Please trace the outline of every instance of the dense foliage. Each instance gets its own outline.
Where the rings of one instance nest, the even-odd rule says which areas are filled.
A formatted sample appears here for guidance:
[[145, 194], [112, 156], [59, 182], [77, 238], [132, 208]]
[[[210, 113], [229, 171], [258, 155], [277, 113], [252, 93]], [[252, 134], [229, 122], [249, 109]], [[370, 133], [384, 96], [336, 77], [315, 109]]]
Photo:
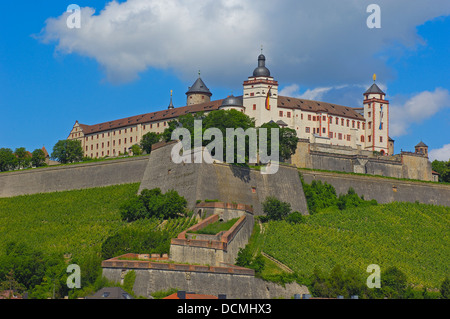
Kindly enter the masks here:
[[333, 186], [325, 182], [313, 180], [311, 184], [307, 184], [301, 178], [303, 188], [307, 202], [308, 210], [311, 215], [329, 208], [336, 208], [343, 210], [347, 208], [372, 206], [377, 204], [376, 200], [367, 201], [357, 195], [353, 188], [349, 189], [347, 194], [341, 194], [337, 197], [336, 191]]
[[450, 183], [450, 160], [446, 161], [440, 161], [436, 160], [432, 162], [432, 169], [438, 173], [439, 173], [439, 181], [442, 182]]
[[56, 160], [62, 164], [72, 163], [79, 162], [83, 159], [83, 151], [82, 146], [80, 140], [60, 140], [54, 145], [53, 150], [51, 157]]
[[140, 195], [134, 196], [121, 205], [120, 212], [122, 219], [130, 222], [141, 219], [150, 218], [167, 219], [185, 215], [186, 211], [187, 203], [186, 199], [173, 190], [169, 190], [167, 193], [163, 194], [159, 188], [150, 190], [144, 189]]

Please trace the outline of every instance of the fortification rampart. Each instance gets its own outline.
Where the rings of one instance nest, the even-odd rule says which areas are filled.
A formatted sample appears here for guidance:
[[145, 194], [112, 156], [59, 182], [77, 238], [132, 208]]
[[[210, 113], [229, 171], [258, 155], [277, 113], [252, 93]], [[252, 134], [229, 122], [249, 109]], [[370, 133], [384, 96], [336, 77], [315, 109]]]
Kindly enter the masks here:
[[84, 164], [80, 164], [36, 169], [3, 173], [0, 174], [0, 197], [10, 197], [31, 194], [54, 192], [100, 187], [115, 185], [141, 182], [145, 170], [150, 156], [145, 156], [141, 157], [114, 160]]
[[336, 194], [345, 194], [351, 186], [359, 196], [363, 196], [367, 200], [375, 199], [379, 203], [404, 202], [415, 202], [417, 201], [421, 203], [446, 206], [450, 206], [450, 185], [446, 185], [434, 183], [418, 182], [389, 178], [344, 174], [328, 172], [304, 170], [300, 170], [306, 183], [310, 183], [314, 180], [318, 180], [331, 184], [336, 190]]
[[292, 164], [300, 168], [305, 168], [353, 173], [357, 173], [373, 175], [379, 175], [388, 177], [414, 179], [428, 181], [434, 181], [430, 162], [427, 157], [421, 154], [402, 152], [401, 154], [393, 156], [385, 156], [377, 155], [369, 151], [347, 147], [312, 143], [308, 140], [301, 139], [298, 144], [297, 151], [293, 156], [291, 160]]

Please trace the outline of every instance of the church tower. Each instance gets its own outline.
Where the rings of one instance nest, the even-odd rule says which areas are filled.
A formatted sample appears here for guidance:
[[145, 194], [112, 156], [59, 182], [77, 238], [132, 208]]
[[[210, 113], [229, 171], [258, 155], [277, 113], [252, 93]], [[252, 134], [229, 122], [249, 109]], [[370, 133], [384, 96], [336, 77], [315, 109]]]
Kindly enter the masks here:
[[266, 66], [266, 57], [261, 53], [258, 58], [258, 66], [253, 73], [243, 85], [244, 92], [243, 99], [243, 105], [245, 108], [245, 113], [256, 120], [256, 126], [259, 126], [272, 120], [277, 121], [278, 117], [277, 113], [278, 89], [278, 82], [274, 80], [269, 70]]
[[380, 89], [376, 83], [376, 75], [374, 75], [374, 83], [364, 94], [364, 118], [366, 119], [365, 128], [365, 150], [376, 151], [384, 155], [394, 155], [389, 153], [389, 101], [385, 99], [386, 94]]
[[187, 106], [189, 106], [203, 103], [210, 102], [212, 94], [203, 81], [200, 76], [200, 70], [199, 72], [199, 76], [195, 83], [194, 83], [192, 87], [189, 88], [188, 92], [186, 92], [187, 98]]

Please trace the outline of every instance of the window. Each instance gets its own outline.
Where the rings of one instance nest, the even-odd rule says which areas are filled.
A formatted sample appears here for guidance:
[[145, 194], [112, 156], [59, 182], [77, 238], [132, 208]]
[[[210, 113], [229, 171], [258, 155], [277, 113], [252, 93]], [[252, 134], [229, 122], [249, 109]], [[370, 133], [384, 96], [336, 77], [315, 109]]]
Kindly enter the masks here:
[[341, 119], [341, 126], [344, 126], [344, 119]]
[[287, 112], [287, 117], [290, 118], [291, 118], [291, 112]]
[[102, 148], [104, 148], [104, 142], [102, 142]]
[[365, 130], [365, 123], [362, 123], [362, 129]]
[[368, 112], [368, 116], [370, 119], [371, 115], [371, 112]]
[[104, 138], [104, 133], [102, 133], [102, 138]]
[[357, 128], [360, 129], [360, 122], [358, 120], [357, 124]]
[[336, 117], [335, 122], [336, 126], [337, 125], [339, 124], [339, 120], [338, 117]]
[[329, 138], [333, 138], [333, 133], [331, 132], [329, 132], [328, 135]]
[[282, 117], [283, 117], [283, 111], [279, 111], [279, 116]]
[[368, 136], [368, 141], [370, 144], [371, 140], [371, 136]]
[[303, 120], [303, 114], [301, 114], [301, 120]]
[[371, 129], [372, 125], [372, 122], [369, 122], [368, 125], [368, 129]]
[[254, 95], [254, 93], [250, 93], [250, 96], [253, 97]]
[[125, 128], [124, 133], [127, 133], [127, 129], [126, 130]]
[[361, 138], [361, 142], [365, 142], [365, 138], [362, 134], [360, 140]]
[[352, 121], [352, 128], [355, 128], [355, 121]]
[[350, 121], [351, 120], [347, 120], [347, 127], [349, 127]]
[[147, 125], [143, 125], [143, 129], [145, 130], [146, 126]]
[[115, 146], [116, 142], [115, 144], [115, 139], [113, 142], [113, 146]]
[[133, 128], [130, 128], [130, 132], [133, 132]]
[[88, 146], [86, 146], [86, 151], [88, 151]]
[[256, 104], [253, 104], [253, 110], [256, 110]]
[[311, 115], [308, 115], [308, 120], [311, 121]]
[[124, 144], [128, 143], [127, 142], [127, 138], [124, 138]]
[[347, 135], [347, 141], [351, 141], [351, 135]]
[[316, 121], [316, 117], [314, 115], [313, 117], [313, 121]]
[[96, 147], [97, 151], [99, 148], [99, 144], [97, 142]]
[[107, 147], [110, 147], [110, 142], [108, 140], [107, 145]]
[[342, 140], [342, 133], [338, 133], [338, 139], [341, 140]]
[[326, 116], [323, 116], [323, 121], [326, 121]]
[[305, 130], [306, 133], [310, 133], [310, 127], [306, 127]]
[[381, 135], [380, 137], [380, 143], [384, 142], [383, 141], [383, 137]]
[[119, 145], [121, 145], [121, 139], [119, 139], [118, 142]]
[[326, 128], [323, 128], [323, 132], [325, 135], [326, 131]]
[[130, 143], [132, 143], [133, 139], [133, 137], [130, 137]]

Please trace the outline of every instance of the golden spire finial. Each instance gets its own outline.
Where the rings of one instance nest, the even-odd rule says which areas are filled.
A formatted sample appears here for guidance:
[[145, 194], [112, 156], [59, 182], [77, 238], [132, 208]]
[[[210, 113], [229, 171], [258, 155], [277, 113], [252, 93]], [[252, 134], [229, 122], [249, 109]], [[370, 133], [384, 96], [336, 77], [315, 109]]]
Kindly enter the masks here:
[[373, 76], [374, 83], [376, 81], [377, 77], [377, 76], [375, 73]]
[[173, 90], [170, 90], [171, 98], [173, 94]]

